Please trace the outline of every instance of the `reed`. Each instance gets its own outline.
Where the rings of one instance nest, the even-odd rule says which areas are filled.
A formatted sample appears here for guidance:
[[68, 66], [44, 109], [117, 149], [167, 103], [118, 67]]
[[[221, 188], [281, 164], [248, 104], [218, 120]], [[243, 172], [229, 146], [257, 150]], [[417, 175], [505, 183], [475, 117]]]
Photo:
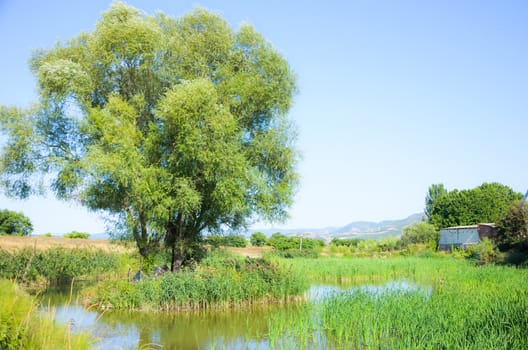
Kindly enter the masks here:
[[52, 313], [39, 312], [35, 299], [22, 290], [16, 283], [5, 280], [0, 280], [0, 349], [34, 349], [38, 350], [65, 349], [89, 349], [88, 335], [82, 334], [74, 334], [65, 326], [59, 326], [55, 325]]
[[57, 283], [70, 280], [76, 278], [106, 273], [114, 271], [118, 268], [120, 259], [116, 253], [112, 253], [91, 249], [79, 249], [51, 248], [47, 250], [37, 250], [27, 248], [13, 251], [0, 250], [0, 278], [13, 279], [23, 282], [31, 282], [40, 281]]
[[[313, 303], [310, 308], [299, 308], [294, 318], [278, 315], [270, 324], [269, 337], [278, 348], [363, 349], [528, 349], [528, 338], [525, 331], [528, 327], [528, 270], [495, 265], [477, 266], [467, 261], [448, 258], [396, 258], [388, 259], [319, 259], [316, 264], [310, 265], [310, 258], [303, 262], [296, 260], [313, 281], [330, 281], [345, 280], [350, 283], [348, 289]], [[416, 288], [382, 288], [394, 280], [413, 284]]]
[[286, 302], [299, 296], [308, 286], [307, 282], [291, 265], [284, 262], [280, 263], [274, 260], [246, 258], [238, 257], [219, 252], [215, 253], [203, 260], [195, 270], [185, 269], [177, 273], [168, 273], [160, 277], [147, 278], [137, 283], [132, 283], [126, 280], [113, 280], [105, 281], [86, 291], [87, 297], [91, 303], [101, 308], [156, 310], [194, 310], [208, 308], [226, 308], [235, 306], [274, 302]]

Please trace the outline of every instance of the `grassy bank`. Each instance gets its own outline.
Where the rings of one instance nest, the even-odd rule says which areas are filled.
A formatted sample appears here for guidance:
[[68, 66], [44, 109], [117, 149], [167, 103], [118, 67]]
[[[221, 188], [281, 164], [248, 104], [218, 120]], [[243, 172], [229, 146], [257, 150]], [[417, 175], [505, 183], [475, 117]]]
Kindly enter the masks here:
[[[320, 259], [316, 262], [295, 260], [304, 271], [309, 272], [312, 281], [336, 281], [340, 279], [351, 283], [348, 288], [321, 301], [297, 310], [297, 314], [271, 319], [269, 332], [272, 345], [279, 348], [302, 343], [304, 348], [397, 349], [528, 349], [528, 338], [525, 331], [528, 327], [528, 270], [501, 266], [476, 266], [466, 261], [448, 258], [413, 258], [386, 259]], [[411, 285], [411, 288], [393, 288], [389, 282], [394, 280]]]
[[0, 279], [0, 349], [34, 349], [38, 350], [67, 349], [89, 349], [88, 336], [80, 334], [72, 334], [66, 326], [59, 326], [55, 325], [51, 314], [43, 313], [38, 312], [36, 302], [34, 298], [25, 293], [17, 284], [10, 281]]
[[169, 273], [157, 278], [147, 278], [137, 283], [132, 283], [126, 280], [114, 280], [104, 281], [86, 292], [90, 303], [101, 308], [156, 310], [184, 310], [210, 308], [222, 308], [255, 303], [270, 302], [283, 302], [299, 296], [308, 286], [307, 281], [288, 264], [270, 260], [239, 257], [217, 252], [204, 259], [194, 270], [184, 270], [175, 274]]
[[0, 250], [0, 278], [10, 279], [28, 283], [57, 283], [70, 280], [74, 278], [81, 278], [101, 274], [106, 274], [110, 272], [115, 271], [119, 268], [121, 257], [117, 254], [91, 249], [78, 249], [52, 248], [45, 250], [37, 250], [27, 248], [13, 251]]

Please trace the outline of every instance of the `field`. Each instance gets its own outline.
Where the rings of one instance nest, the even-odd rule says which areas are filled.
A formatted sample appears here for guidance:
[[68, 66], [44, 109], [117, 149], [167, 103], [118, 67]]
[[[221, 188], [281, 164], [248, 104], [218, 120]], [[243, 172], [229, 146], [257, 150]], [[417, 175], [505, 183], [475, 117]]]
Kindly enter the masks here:
[[116, 244], [106, 240], [73, 239], [60, 237], [46, 237], [36, 236], [22, 237], [18, 236], [2, 235], [0, 238], [0, 249], [8, 251], [20, 250], [25, 248], [29, 248], [39, 250], [46, 250], [52, 248], [61, 248], [72, 249], [77, 248], [102, 250], [102, 251], [107, 252], [124, 253], [134, 251], [134, 246], [127, 247], [121, 244]]

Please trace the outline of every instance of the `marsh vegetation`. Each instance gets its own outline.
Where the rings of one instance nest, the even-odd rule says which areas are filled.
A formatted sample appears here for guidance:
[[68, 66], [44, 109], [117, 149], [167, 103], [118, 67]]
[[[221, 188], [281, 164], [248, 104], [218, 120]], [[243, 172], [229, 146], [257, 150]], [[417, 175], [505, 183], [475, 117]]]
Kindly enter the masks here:
[[[74, 319], [77, 325], [76, 332], [87, 333], [97, 340], [96, 349], [115, 345], [132, 349], [149, 344], [158, 344], [174, 348], [225, 349], [256, 348], [287, 349], [367, 349], [390, 348], [420, 349], [429, 348], [470, 349], [525, 349], [528, 345], [524, 331], [528, 326], [528, 270], [513, 267], [475, 264], [471, 260], [440, 255], [431, 257], [353, 258], [333, 257], [284, 259], [276, 257], [268, 263], [295, 277], [296, 285], [289, 279], [276, 279], [271, 288], [264, 292], [266, 276], [254, 264], [262, 261], [220, 254], [206, 259], [200, 271], [193, 276], [189, 272], [148, 279], [140, 283], [121, 282], [126, 287], [114, 289], [124, 291], [118, 296], [114, 291], [114, 309], [101, 312], [93, 308], [85, 309], [82, 305], [83, 298], [72, 298], [68, 289], [61, 299], [52, 301], [59, 323]], [[303, 299], [293, 303], [271, 303], [263, 295], [270, 297], [287, 290], [299, 292]], [[166, 300], [165, 309], [180, 310], [176, 312], [151, 312], [161, 308], [156, 300]], [[254, 290], [260, 290], [262, 294], [253, 294], [254, 303], [240, 303]], [[112, 282], [105, 282], [97, 290], [111, 293]], [[157, 299], [159, 293], [167, 298]], [[203, 271], [216, 271], [209, 275]], [[264, 305], [257, 300], [267, 300]], [[47, 295], [41, 301], [46, 304]], [[279, 300], [286, 294], [279, 294]], [[245, 285], [249, 290], [240, 289]]]

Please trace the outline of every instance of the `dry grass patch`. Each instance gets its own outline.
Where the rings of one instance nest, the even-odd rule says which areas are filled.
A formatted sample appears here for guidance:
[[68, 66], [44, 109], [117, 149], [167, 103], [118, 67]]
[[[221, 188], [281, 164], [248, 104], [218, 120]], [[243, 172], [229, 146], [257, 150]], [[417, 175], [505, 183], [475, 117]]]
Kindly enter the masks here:
[[10, 252], [27, 248], [35, 248], [38, 250], [46, 250], [52, 248], [56, 248], [77, 249], [81, 248], [88, 249], [96, 249], [106, 252], [123, 253], [133, 251], [133, 247], [127, 247], [122, 244], [104, 240], [74, 239], [59, 237], [46, 237], [32, 236], [24, 237], [3, 235], [5, 236], [0, 236], [0, 249], [2, 249]]
[[252, 247], [246, 247], [242, 248], [238, 247], [226, 247], [225, 249], [228, 251], [238, 255], [246, 256], [252, 258], [258, 258], [262, 257], [264, 253], [273, 250], [273, 248], [269, 246], [260, 247], [256, 247], [250, 246]]

